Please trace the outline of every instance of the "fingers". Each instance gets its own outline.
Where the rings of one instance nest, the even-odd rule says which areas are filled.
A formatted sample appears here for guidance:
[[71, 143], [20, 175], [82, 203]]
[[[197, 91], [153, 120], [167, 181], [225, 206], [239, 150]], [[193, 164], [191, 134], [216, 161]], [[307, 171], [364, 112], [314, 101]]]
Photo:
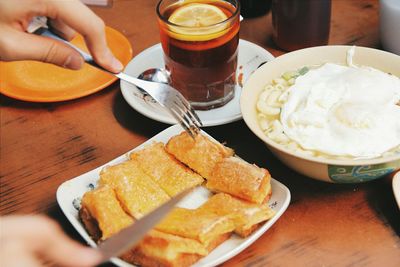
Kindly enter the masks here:
[[[3, 234], [1, 231], [0, 240], [1, 240], [0, 259], [1, 266], [16, 267], [22, 267], [26, 266], [33, 267], [38, 267], [42, 266], [40, 259], [36, 258], [36, 254], [31, 251], [28, 251], [24, 246], [20, 239], [16, 238], [7, 238], [7, 240], [2, 240]], [[4, 228], [2, 224], [2, 228]]]
[[[2, 10], [6, 7], [12, 8], [18, 6], [17, 10], [10, 10], [10, 19], [2, 26], [0, 22], [0, 59], [5, 60], [23, 60], [27, 59], [44, 61], [73, 69], [78, 69], [82, 66], [83, 62], [80, 56], [71, 48], [56, 41], [41, 39], [37, 36], [27, 35], [22, 32], [32, 16], [46, 16], [53, 19], [51, 24], [58, 34], [67, 39], [71, 39], [74, 33], [73, 29], [82, 34], [85, 39], [87, 46], [95, 61], [104, 68], [112, 72], [119, 72], [123, 69], [123, 65], [115, 58], [109, 49], [106, 42], [104, 22], [87, 7], [78, 0], [58, 1], [52, 1], [36, 0], [24, 5], [12, 5], [5, 1], [6, 5]], [[8, 34], [1, 28], [9, 28]], [[24, 19], [16, 19], [20, 17]], [[1, 20], [3, 20], [3, 14]]]
[[48, 1], [48, 15], [54, 19], [61, 20], [80, 33], [84, 36], [88, 48], [96, 62], [103, 67], [113, 72], [119, 72], [122, 70], [123, 66], [112, 54], [107, 45], [105, 35], [105, 26], [103, 21], [97, 16], [86, 6], [79, 1]]
[[14, 29], [5, 29], [0, 31], [5, 34], [6, 34], [7, 38], [1, 38], [0, 50], [1, 60], [7, 61], [14, 60], [37, 60], [53, 64], [75, 70], [77, 70], [81, 68], [84, 62], [80, 54], [70, 47], [63, 43], [52, 39], [13, 30]]
[[22, 246], [18, 246], [14, 249], [8, 249], [9, 244], [6, 245], [8, 246], [2, 246], [2, 248], [0, 252], [0, 261], [2, 265], [2, 266], [15, 267], [23, 267], [27, 266], [32, 267], [39, 267], [43, 266], [40, 261], [40, 260], [35, 257], [34, 255], [23, 250]]
[[41, 235], [41, 239], [46, 241], [41, 254], [43, 257], [56, 263], [63, 266], [92, 266], [98, 264], [101, 260], [101, 256], [99, 252], [91, 248], [85, 247], [74, 241], [68, 238], [62, 231], [57, 224], [55, 228], [53, 224], [53, 227], [48, 227]]
[[[83, 65], [83, 60], [75, 50], [60, 42], [24, 33], [25, 25], [33, 15], [46, 16], [53, 19], [52, 26], [56, 29], [58, 34], [67, 39], [71, 39], [74, 33], [73, 29], [82, 34], [89, 50], [96, 62], [107, 70], [117, 73], [123, 69], [123, 65], [113, 55], [106, 43], [105, 30], [104, 22], [87, 7], [78, 0], [58, 1], [51, 1], [37, 0], [22, 8], [11, 11], [13, 20], [0, 24], [0, 60], [37, 60], [51, 63], [72, 69], [78, 69]], [[25, 19], [16, 19], [15, 14], [19, 14]], [[14, 7], [18, 5], [5, 5]]]
[[53, 19], [49, 20], [49, 25], [51, 28], [51, 30], [59, 36], [66, 40], [70, 41], [71, 40], [75, 37], [76, 33], [75, 31], [61, 20], [60, 19], [52, 20]]
[[[2, 243], [7, 245], [6, 250], [13, 253], [8, 253], [17, 257], [18, 250], [20, 254], [25, 256], [18, 261], [20, 262], [27, 261], [31, 261], [33, 256], [38, 262], [40, 258], [56, 263], [59, 266], [72, 266], [83, 267], [96, 265], [100, 262], [101, 256], [96, 250], [85, 247], [70, 239], [63, 233], [61, 229], [54, 221], [42, 216], [12, 216], [2, 220], [2, 228], [1, 233]], [[26, 265], [15, 265], [18, 266], [32, 266], [31, 263]]]

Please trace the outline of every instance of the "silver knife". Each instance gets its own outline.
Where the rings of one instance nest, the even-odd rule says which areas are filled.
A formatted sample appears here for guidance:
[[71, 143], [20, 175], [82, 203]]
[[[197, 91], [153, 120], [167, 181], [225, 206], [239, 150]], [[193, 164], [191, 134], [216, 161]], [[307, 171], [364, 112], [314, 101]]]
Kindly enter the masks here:
[[188, 189], [178, 194], [162, 205], [140, 219], [136, 221], [131, 225], [99, 244], [98, 249], [102, 255], [102, 262], [108, 261], [111, 257], [118, 256], [130, 249], [139, 243], [143, 238], [168, 212], [185, 196], [193, 189]]

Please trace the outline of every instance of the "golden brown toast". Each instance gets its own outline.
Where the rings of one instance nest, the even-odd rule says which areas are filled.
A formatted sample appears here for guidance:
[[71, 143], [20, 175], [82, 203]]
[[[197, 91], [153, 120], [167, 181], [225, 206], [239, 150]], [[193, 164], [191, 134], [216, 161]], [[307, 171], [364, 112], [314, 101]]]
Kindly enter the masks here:
[[[138, 264], [142, 266], [169, 266], [173, 267], [184, 266], [190, 266], [200, 258], [208, 254], [208, 249], [198, 241], [161, 232], [152, 229], [148, 234], [139, 244], [139, 245], [123, 254], [121, 258], [131, 263]], [[82, 206], [80, 210], [80, 217], [89, 233], [96, 241], [104, 240], [110, 237], [135, 221], [121, 209], [115, 195], [113, 189], [107, 186], [103, 186], [91, 191], [87, 192], [82, 199]]]
[[258, 204], [249, 202], [232, 196], [228, 194], [223, 193], [219, 193], [214, 195], [203, 204], [199, 209], [203, 209], [208, 211], [213, 212], [221, 216], [229, 216], [233, 221], [235, 225], [235, 233], [243, 237], [247, 236], [257, 229], [260, 223], [268, 220], [274, 216], [275, 212], [265, 204]]
[[185, 164], [205, 178], [208, 179], [214, 166], [221, 160], [226, 157], [232, 156], [235, 152], [231, 149], [226, 147], [219, 143], [213, 141], [201, 134], [196, 135], [195, 140], [186, 132], [182, 132], [182, 133], [171, 138], [166, 145], [166, 150], [177, 158], [177, 159]]
[[99, 183], [101, 185], [108, 185], [114, 188], [114, 189], [123, 209], [134, 218], [139, 219], [163, 203], [170, 199], [167, 193], [156, 183], [141, 169], [136, 161], [129, 160], [122, 163], [112, 166], [107, 167], [101, 171]]
[[103, 240], [108, 238], [134, 222], [133, 218], [125, 213], [116, 197], [114, 190], [110, 187], [106, 186], [102, 186], [90, 191], [86, 192], [83, 197], [81, 202], [80, 217], [90, 235], [96, 240]]
[[200, 258], [208, 254], [208, 250], [199, 242], [195, 240], [181, 237], [162, 232], [155, 230], [151, 230], [139, 244], [137, 247], [123, 254], [122, 259], [141, 266], [152, 266], [179, 267], [190, 266]]
[[147, 174], [171, 197], [185, 190], [202, 184], [204, 180], [201, 176], [194, 172], [178, 161], [166, 151], [163, 143], [158, 142], [148, 146], [143, 149], [133, 152], [130, 156], [131, 160], [136, 161], [144, 171]]
[[235, 227], [232, 220], [226, 216], [221, 216], [211, 212], [181, 208], [178, 207], [173, 209], [155, 228], [159, 231], [179, 236], [196, 240], [200, 242], [208, 248], [217, 240], [220, 240], [220, 237], [228, 233], [229, 234], [233, 231]]
[[250, 164], [243, 160], [237, 157], [224, 158], [224, 159], [217, 163], [207, 181], [206, 187], [215, 192], [222, 192], [256, 203], [260, 204], [267, 201], [269, 198], [271, 191], [270, 179], [271, 177], [269, 173], [266, 169], [257, 167], [256, 165]]

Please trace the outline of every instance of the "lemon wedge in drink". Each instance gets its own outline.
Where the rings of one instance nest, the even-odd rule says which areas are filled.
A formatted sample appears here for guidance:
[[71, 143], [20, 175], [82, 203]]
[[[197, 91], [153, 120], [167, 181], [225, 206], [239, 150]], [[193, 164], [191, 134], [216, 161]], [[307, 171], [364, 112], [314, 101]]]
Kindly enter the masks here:
[[195, 3], [191, 3], [193, 4], [188, 4], [181, 7], [174, 11], [169, 18], [170, 22], [181, 26], [190, 27], [200, 27], [209, 26], [223, 21], [227, 19], [227, 17], [223, 11], [217, 7], [213, 5], [209, 4]]
[[225, 34], [228, 30], [229, 24], [215, 25], [228, 19], [227, 15], [222, 10], [215, 6], [210, 4], [196, 3], [192, 3], [180, 7], [173, 12], [169, 18], [168, 21], [178, 26], [170, 26], [170, 33], [173, 38], [188, 41], [204, 41], [216, 38]]

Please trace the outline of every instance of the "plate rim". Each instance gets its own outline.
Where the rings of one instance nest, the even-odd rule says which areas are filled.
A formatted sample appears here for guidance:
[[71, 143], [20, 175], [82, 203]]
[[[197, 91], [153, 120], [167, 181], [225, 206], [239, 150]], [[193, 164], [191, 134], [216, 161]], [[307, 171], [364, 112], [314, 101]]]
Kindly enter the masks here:
[[[56, 193], [57, 202], [64, 215], [75, 229], [88, 245], [95, 248], [97, 245], [80, 222], [68, 209], [69, 204], [62, 200], [66, 189], [74, 183], [78, 183], [87, 176], [91, 175], [95, 178], [91, 178], [97, 181], [100, 170], [106, 166], [118, 163], [128, 159], [127, 155], [133, 151], [141, 148], [155, 141], [164, 137], [170, 138], [172, 136], [181, 132], [182, 130], [180, 125], [172, 125], [152, 137], [121, 155], [95, 168], [77, 176], [67, 180], [58, 186]], [[282, 202], [281, 207], [272, 218], [264, 223], [264, 224], [248, 237], [244, 238], [242, 243], [227, 253], [218, 257], [213, 261], [207, 262], [207, 256], [202, 258], [193, 265], [195, 267], [215, 266], [224, 262], [232, 258], [244, 250], [257, 240], [261, 236], [279, 219], [289, 206], [291, 198], [290, 190], [282, 183], [271, 177], [271, 186], [275, 187], [279, 187], [281, 193], [284, 194], [284, 198]], [[136, 266], [114, 256], [110, 261], [119, 266], [124, 267], [128, 267]], [[216, 140], [214, 138], [202, 130], [202, 133], [213, 140]], [[97, 175], [92, 175], [93, 173], [97, 173]], [[273, 196], [276, 189], [272, 193]], [[209, 255], [215, 251], [214, 249]], [[206, 260], [206, 263], [201, 261]]]
[[[176, 123], [172, 117], [167, 116], [163, 114], [161, 116], [157, 114], [158, 113], [150, 108], [141, 107], [143, 106], [138, 103], [139, 99], [131, 94], [131, 90], [124, 81], [121, 81], [120, 86], [122, 95], [127, 103], [136, 111], [144, 116], [156, 121], [166, 124], [172, 125]], [[225, 118], [215, 119], [211, 119], [206, 121], [202, 120], [204, 127], [208, 127], [222, 125], [237, 121], [243, 118], [240, 109], [240, 103], [239, 100], [237, 104], [239, 113], [233, 115], [225, 116]], [[268, 50], [250, 41], [242, 39], [239, 39], [239, 43], [238, 46], [250, 46], [252, 50], [256, 49], [258, 54], [262, 54], [270, 61], [276, 58], [268, 51]], [[132, 58], [125, 68], [125, 71], [133, 65], [135, 60], [140, 60], [140, 58], [150, 53], [154, 53], [154, 50], [162, 50], [161, 43], [157, 43], [147, 48]], [[240, 93], [241, 92], [235, 92], [235, 99], [240, 100]], [[215, 112], [216, 108], [208, 111], [196, 111], [199, 112]], [[238, 91], [237, 86], [234, 90]], [[221, 109], [225, 107], [225, 106], [219, 108]], [[244, 88], [240, 88], [241, 91]]]

